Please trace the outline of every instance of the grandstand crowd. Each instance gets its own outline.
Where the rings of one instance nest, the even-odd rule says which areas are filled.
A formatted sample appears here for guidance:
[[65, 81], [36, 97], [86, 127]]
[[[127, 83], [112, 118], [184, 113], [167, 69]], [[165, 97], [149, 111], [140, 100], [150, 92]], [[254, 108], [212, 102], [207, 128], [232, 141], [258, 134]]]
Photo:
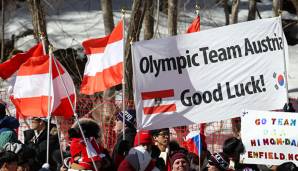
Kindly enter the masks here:
[[[182, 144], [170, 139], [170, 133], [169, 128], [165, 128], [147, 131], [136, 131], [136, 114], [135, 110], [128, 110], [116, 113], [114, 128], [117, 138], [116, 144], [113, 149], [105, 149], [101, 142], [102, 133], [100, 127], [93, 119], [82, 118], [77, 123], [76, 121], [68, 131], [69, 144], [65, 149], [61, 147], [58, 135], [58, 130], [54, 124], [50, 124], [49, 143], [49, 151], [47, 154], [47, 131], [48, 119], [36, 117], [31, 118], [31, 122], [30, 129], [23, 132], [24, 136], [24, 142], [19, 141], [16, 131], [20, 125], [19, 121], [15, 118], [6, 114], [6, 106], [4, 102], [0, 102], [0, 171], [74, 171], [76, 170], [105, 171], [195, 171], [199, 170], [206, 171], [260, 171], [264, 170], [273, 171], [291, 171], [298, 170], [295, 164], [291, 162], [286, 162], [278, 166], [247, 164], [241, 162], [240, 155], [245, 150], [240, 137], [231, 137], [225, 140], [221, 152], [211, 154], [208, 150], [205, 135], [198, 133], [199, 144], [190, 141]], [[294, 108], [287, 108], [286, 112], [294, 112]]]

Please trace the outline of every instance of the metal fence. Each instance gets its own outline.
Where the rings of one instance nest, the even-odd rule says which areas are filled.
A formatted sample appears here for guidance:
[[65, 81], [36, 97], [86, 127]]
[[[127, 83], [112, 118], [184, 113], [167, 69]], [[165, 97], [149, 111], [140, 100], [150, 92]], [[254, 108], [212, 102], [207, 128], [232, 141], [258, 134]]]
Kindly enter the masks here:
[[[102, 143], [104, 147], [111, 151], [116, 141], [116, 136], [113, 130], [114, 122], [116, 113], [121, 110], [122, 102], [121, 100], [105, 100], [100, 98], [90, 97], [79, 97], [77, 100], [77, 112], [80, 117], [84, 117], [91, 118], [97, 120], [101, 128], [102, 134]], [[240, 126], [241, 121], [240, 118], [235, 118], [231, 119], [215, 122], [207, 123], [203, 125], [197, 124], [186, 126], [174, 128], [170, 128], [171, 136], [171, 140], [175, 140], [181, 144], [183, 143], [186, 134], [191, 131], [199, 131], [205, 134], [206, 138], [207, 147], [210, 152], [216, 152], [221, 151], [224, 140], [230, 137], [235, 136], [239, 136]], [[75, 121], [73, 119], [67, 120], [60, 118], [54, 118], [54, 123], [57, 119], [57, 126], [60, 131], [60, 140], [62, 147], [66, 147], [69, 143], [67, 131]], [[23, 141], [23, 131], [30, 128], [30, 124], [31, 124], [29, 119], [20, 119], [21, 126], [18, 130], [19, 141]], [[14, 106], [10, 102], [8, 95], [7, 97], [6, 91], [0, 91], [0, 97], [3, 101], [8, 102], [8, 110], [9, 115], [15, 116], [15, 110]], [[290, 99], [290, 101], [293, 105], [296, 110], [298, 110], [298, 99]], [[127, 101], [125, 106], [133, 106], [133, 101]]]

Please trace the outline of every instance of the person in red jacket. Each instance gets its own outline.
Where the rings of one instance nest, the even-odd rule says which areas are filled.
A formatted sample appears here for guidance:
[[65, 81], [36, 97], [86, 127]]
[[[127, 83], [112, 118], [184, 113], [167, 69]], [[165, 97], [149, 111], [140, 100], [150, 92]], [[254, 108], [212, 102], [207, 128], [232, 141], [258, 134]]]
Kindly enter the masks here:
[[152, 137], [149, 131], [140, 131], [135, 137], [134, 147], [130, 149], [129, 153], [121, 163], [119, 167], [118, 166], [118, 171], [158, 171], [160, 170], [155, 167], [155, 162], [156, 161], [151, 158], [151, 153]]
[[77, 123], [76, 123], [68, 130], [69, 136], [71, 140], [70, 147], [70, 159], [68, 164], [70, 169], [77, 170], [95, 170], [94, 165], [95, 164], [98, 171], [104, 171], [106, 170], [113, 171], [112, 165], [112, 161], [106, 149], [99, 142], [101, 130], [98, 124], [94, 120], [85, 118], [81, 118], [79, 121], [82, 129], [84, 133], [86, 139], [84, 140], [82, 136], [82, 132], [81, 132]]

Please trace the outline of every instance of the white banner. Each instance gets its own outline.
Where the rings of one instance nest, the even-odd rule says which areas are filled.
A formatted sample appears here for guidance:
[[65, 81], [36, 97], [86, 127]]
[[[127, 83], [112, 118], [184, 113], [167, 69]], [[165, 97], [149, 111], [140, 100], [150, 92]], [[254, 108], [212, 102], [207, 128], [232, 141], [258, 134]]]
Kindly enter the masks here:
[[165, 127], [170, 127], [222, 120], [239, 116], [243, 108], [259, 110], [266, 110], [281, 109], [286, 102], [287, 96], [284, 59], [284, 55], [287, 55], [287, 51], [284, 53], [284, 47], [280, 22], [280, 18], [270, 18], [231, 25], [194, 33], [175, 36], [161, 39], [137, 42], [132, 47], [133, 58], [134, 90], [135, 105], [137, 112], [137, 123], [139, 129], [155, 129]]
[[277, 112], [257, 111], [249, 110], [242, 116], [241, 121], [241, 138], [243, 143], [245, 147], [245, 153], [241, 156], [244, 163], [257, 164], [275, 165], [279, 165], [285, 162], [294, 162], [297, 166], [298, 162], [298, 131], [297, 133], [298, 125], [298, 117], [297, 113]]

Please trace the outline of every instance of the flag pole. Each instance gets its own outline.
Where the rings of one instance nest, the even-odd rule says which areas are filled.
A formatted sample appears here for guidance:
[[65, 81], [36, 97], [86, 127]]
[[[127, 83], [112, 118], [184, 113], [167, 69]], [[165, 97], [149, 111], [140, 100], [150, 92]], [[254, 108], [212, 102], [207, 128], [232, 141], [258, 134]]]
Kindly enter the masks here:
[[287, 104], [289, 103], [289, 99], [288, 88], [288, 77], [287, 68], [287, 64], [285, 52], [285, 41], [283, 32], [282, 21], [281, 16], [282, 18], [282, 12], [283, 11], [279, 10], [279, 17], [281, 32], [282, 41], [283, 49], [284, 66], [285, 81], [286, 85], [284, 86], [286, 86], [287, 94]]
[[58, 137], [60, 144], [59, 142], [59, 147], [61, 159], [61, 163], [63, 164], [64, 160], [62, 147], [61, 146], [61, 141], [62, 143], [61, 138], [60, 129], [61, 131], [60, 126], [59, 122], [58, 124], [58, 119], [56, 115], [55, 117], [57, 128]]
[[[198, 149], [199, 148], [198, 152], [199, 154], [198, 153], [199, 157], [199, 171], [201, 171], [201, 137], [202, 139], [201, 134], [201, 132], [205, 132], [201, 129], [204, 129], [205, 125], [205, 123], [201, 123], [200, 125], [199, 138], [200, 138], [199, 141], [199, 145]], [[198, 2], [196, 2], [195, 8], [195, 12], [198, 18], [200, 15], [200, 5], [199, 7]]]
[[[46, 163], [49, 164], [49, 142], [50, 144], [49, 139], [50, 131], [51, 109], [51, 99], [52, 101], [51, 97], [52, 91], [51, 93], [52, 87], [52, 59], [50, 54], [49, 59], [49, 83], [48, 88], [49, 86], [48, 95], [48, 109], [47, 126], [47, 144]], [[41, 39], [43, 48], [43, 51], [44, 55], [47, 55], [45, 45], [45, 38], [42, 33], [41, 35]]]
[[[62, 84], [66, 93], [67, 93], [67, 97], [70, 104], [75, 117], [75, 120], [78, 124], [79, 129], [82, 135], [83, 140], [86, 146], [87, 154], [89, 154], [89, 150], [87, 140], [85, 136], [82, 128], [80, 123], [79, 122], [78, 116], [76, 112], [75, 111], [74, 105], [73, 105], [71, 100], [70, 98], [70, 94], [66, 87], [65, 82], [62, 77], [61, 74], [60, 69], [59, 71], [58, 66], [54, 56], [53, 55], [51, 51], [50, 55], [54, 60], [53, 59], [54, 63], [54, 64], [57, 69], [58, 74], [60, 79], [62, 82]], [[93, 166], [95, 170], [96, 171], [98, 171], [98, 169], [93, 158], [91, 156], [91, 159]], [[51, 49], [53, 48], [52, 46]]]
[[[138, 142], [138, 145], [140, 145], [140, 134], [142, 130], [143, 129], [139, 129], [138, 127], [137, 132], [137, 134], [136, 134]], [[133, 40], [130, 41], [130, 45], [131, 49], [130, 47], [132, 59], [134, 59], [134, 56], [132, 48], [133, 48]], [[137, 113], [136, 116], [137, 118]]]
[[195, 12], [197, 16], [200, 16], [200, 7], [197, 3], [195, 6]]
[[122, 87], [122, 105], [123, 117], [122, 115], [123, 119], [122, 121], [123, 123], [123, 129], [122, 127], [123, 135], [123, 140], [125, 140], [125, 65], [126, 67], [125, 62], [125, 10], [123, 9], [121, 10], [122, 14], [122, 19], [123, 25], [122, 29], [124, 30], [122, 30], [123, 36], [123, 70]]
[[199, 133], [199, 144], [198, 142], [199, 147], [197, 148], [199, 148], [198, 152], [199, 158], [199, 171], [201, 171], [201, 142], [202, 138], [200, 132]]

